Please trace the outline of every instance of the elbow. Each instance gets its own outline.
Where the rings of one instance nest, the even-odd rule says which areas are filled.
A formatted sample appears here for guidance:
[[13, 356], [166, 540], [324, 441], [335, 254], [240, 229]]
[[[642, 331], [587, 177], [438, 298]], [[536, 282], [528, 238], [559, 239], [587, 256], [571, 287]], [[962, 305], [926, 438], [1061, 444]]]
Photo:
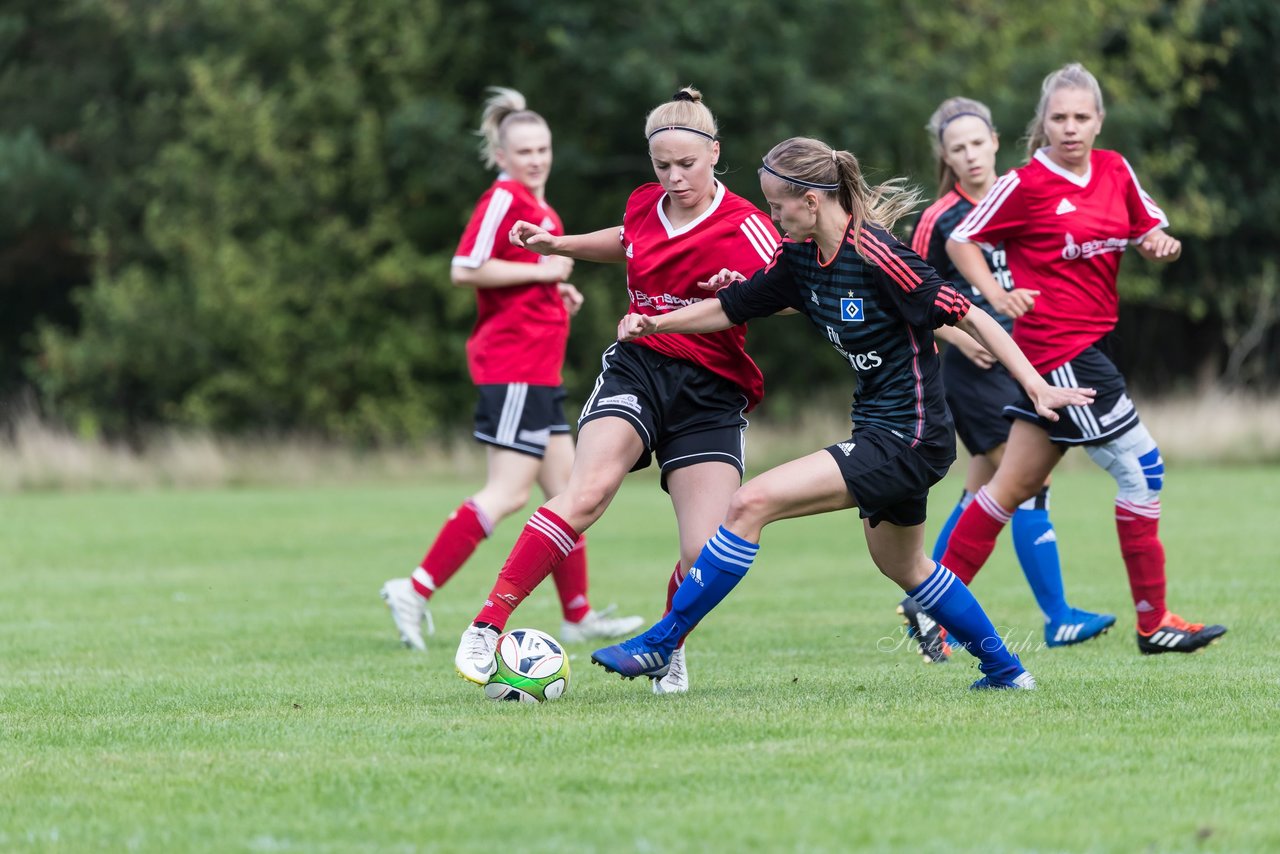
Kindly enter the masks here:
[[450, 280], [453, 285], [459, 287], [469, 287], [473, 282], [473, 271], [468, 268], [457, 266], [451, 266], [450, 271]]

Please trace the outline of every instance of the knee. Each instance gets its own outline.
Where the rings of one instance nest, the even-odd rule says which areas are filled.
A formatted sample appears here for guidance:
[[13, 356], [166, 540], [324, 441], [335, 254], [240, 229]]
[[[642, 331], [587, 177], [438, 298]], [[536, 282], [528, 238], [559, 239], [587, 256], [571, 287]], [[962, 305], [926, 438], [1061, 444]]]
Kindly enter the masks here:
[[731, 499], [726, 519], [728, 526], [735, 530], [743, 529], [758, 530], [770, 521], [769, 517], [772, 501], [766, 490], [756, 485], [752, 482], [748, 482], [736, 490]]
[[990, 496], [1002, 507], [1010, 511], [1039, 494], [1044, 487], [1044, 480], [1020, 472], [1012, 473], [1000, 472], [985, 488]]
[[472, 500], [488, 512], [495, 523], [517, 511], [526, 505], [530, 497], [531, 488], [527, 486], [522, 488], [484, 489], [474, 495]]
[[1106, 444], [1085, 448], [1091, 459], [1110, 474], [1117, 483], [1117, 500], [1141, 504], [1152, 504], [1158, 502], [1164, 479], [1164, 464], [1158, 447], [1144, 426], [1139, 423], [1136, 427]]
[[591, 482], [584, 484], [580, 484], [563, 495], [570, 500], [571, 511], [578, 520], [587, 520], [593, 522], [601, 516], [611, 500], [614, 490], [599, 482]]

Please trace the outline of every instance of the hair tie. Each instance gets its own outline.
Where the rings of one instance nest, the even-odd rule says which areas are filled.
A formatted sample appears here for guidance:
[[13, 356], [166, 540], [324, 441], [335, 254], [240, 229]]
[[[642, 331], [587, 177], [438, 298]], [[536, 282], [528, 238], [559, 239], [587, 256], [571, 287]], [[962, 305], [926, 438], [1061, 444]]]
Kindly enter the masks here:
[[937, 133], [939, 142], [941, 142], [946, 127], [957, 119], [967, 116], [971, 116], [979, 118], [990, 130], [994, 132], [994, 128], [991, 123], [986, 117], [979, 113], [970, 111], [955, 113], [940, 124]]
[[672, 101], [686, 101], [693, 102], [695, 99], [690, 93], [684, 90], [680, 90], [672, 96]]
[[833, 163], [837, 163], [837, 151], [834, 149], [832, 149], [831, 154], [831, 158]]
[[705, 138], [711, 141], [715, 141], [715, 136], [698, 129], [686, 126], [674, 125], [670, 125], [657, 128], [647, 135], [647, 140], [651, 141], [654, 136], [662, 132], [676, 130], [689, 132]]
[[831, 184], [812, 182], [782, 174], [769, 166], [767, 162], [762, 162], [762, 168], [770, 174], [786, 182], [806, 188], [827, 191], [834, 191], [839, 190], [841, 185], [838, 183]]

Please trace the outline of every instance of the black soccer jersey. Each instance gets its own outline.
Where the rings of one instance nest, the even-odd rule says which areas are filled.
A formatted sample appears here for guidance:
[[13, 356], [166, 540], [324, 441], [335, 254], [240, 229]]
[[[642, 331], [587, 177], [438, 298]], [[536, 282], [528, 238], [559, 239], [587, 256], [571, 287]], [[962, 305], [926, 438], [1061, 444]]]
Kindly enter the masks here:
[[[946, 242], [951, 233], [976, 205], [975, 201], [961, 190], [958, 185], [927, 208], [922, 214], [912, 235], [911, 248], [944, 278], [968, 296], [971, 302], [991, 315], [1006, 331], [1012, 334], [1013, 319], [995, 311], [984, 295], [961, 275], [946, 252]], [[1001, 243], [993, 248], [982, 247], [985, 260], [997, 283], [1006, 291], [1014, 287], [1004, 248]]]
[[786, 237], [770, 263], [751, 278], [720, 290], [717, 295], [728, 318], [736, 324], [773, 314], [789, 306], [808, 316], [816, 328], [858, 374], [851, 416], [857, 429], [877, 425], [916, 447], [954, 449], [953, 422], [944, 400], [937, 353], [932, 330], [944, 324], [953, 325], [968, 313], [971, 302], [938, 276], [919, 256], [884, 229], [863, 225], [858, 232], [861, 253], [855, 246], [852, 227], [834, 258], [823, 262], [812, 239], [800, 244]]

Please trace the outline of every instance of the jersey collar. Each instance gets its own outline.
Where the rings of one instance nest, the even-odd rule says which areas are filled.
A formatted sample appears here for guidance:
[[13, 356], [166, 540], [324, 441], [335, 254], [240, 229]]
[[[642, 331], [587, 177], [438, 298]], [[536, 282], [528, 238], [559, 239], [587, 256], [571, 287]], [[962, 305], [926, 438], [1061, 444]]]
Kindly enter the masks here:
[[1082, 176], [1063, 168], [1054, 162], [1047, 154], [1048, 148], [1046, 147], [1035, 151], [1034, 158], [1056, 175], [1082, 188], [1087, 187], [1090, 183], [1092, 172], [1092, 153], [1091, 151], [1089, 170]]
[[657, 206], [657, 213], [666, 231], [668, 239], [688, 232], [695, 228], [715, 213], [725, 196], [725, 186], [716, 179], [716, 194], [708, 208], [695, 219], [678, 229], [674, 228], [666, 215], [664, 208], [664, 203], [668, 195], [664, 193]]

